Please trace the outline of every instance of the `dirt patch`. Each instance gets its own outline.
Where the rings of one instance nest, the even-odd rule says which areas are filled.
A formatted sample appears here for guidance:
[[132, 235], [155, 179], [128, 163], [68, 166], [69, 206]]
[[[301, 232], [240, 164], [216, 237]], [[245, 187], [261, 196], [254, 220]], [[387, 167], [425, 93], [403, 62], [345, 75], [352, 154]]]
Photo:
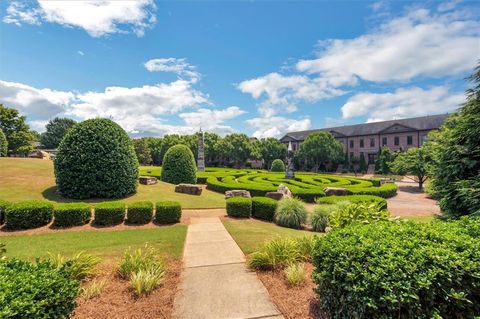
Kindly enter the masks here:
[[398, 185], [397, 195], [391, 198], [387, 199], [388, 209], [393, 215], [405, 217], [412, 216], [432, 216], [441, 214], [441, 211], [436, 201], [427, 197], [429, 196], [418, 188], [418, 184], [401, 182], [396, 184]]
[[[105, 288], [100, 295], [89, 300], [85, 300], [81, 297], [78, 298], [78, 305], [73, 314], [72, 319], [79, 319], [107, 318], [136, 319], [171, 318], [173, 309], [174, 298], [178, 288], [182, 266], [182, 261], [171, 259], [167, 261], [167, 273], [163, 284], [149, 295], [137, 298], [135, 297], [130, 288], [127, 280], [120, 279], [116, 274], [117, 264], [106, 264], [102, 265], [100, 273], [96, 279], [97, 281], [105, 279], [107, 283]], [[87, 286], [91, 283], [87, 282], [83, 284]]]
[[322, 313], [318, 306], [317, 294], [314, 291], [315, 285], [312, 279], [313, 264], [307, 263], [305, 266], [307, 270], [307, 279], [303, 285], [292, 287], [288, 284], [284, 278], [283, 271], [279, 270], [273, 271], [265, 271], [257, 272], [258, 277], [263, 283], [267, 289], [273, 301], [285, 318], [289, 318], [304, 319], [308, 318], [323, 319], [327, 319], [326, 315]]

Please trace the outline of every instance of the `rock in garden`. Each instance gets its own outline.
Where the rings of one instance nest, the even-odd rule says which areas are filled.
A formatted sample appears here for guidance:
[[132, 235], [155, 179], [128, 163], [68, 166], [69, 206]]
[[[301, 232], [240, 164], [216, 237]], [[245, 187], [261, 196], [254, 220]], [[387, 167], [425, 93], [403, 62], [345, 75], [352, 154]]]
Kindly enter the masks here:
[[202, 191], [202, 187], [200, 185], [190, 184], [183, 184], [183, 183], [175, 186], [175, 192], [188, 194], [195, 195], [201, 195]]
[[283, 198], [284, 194], [280, 192], [267, 192], [265, 196], [271, 198], [275, 200], [281, 200]]
[[288, 187], [282, 184], [280, 184], [277, 189], [277, 193], [278, 192], [284, 195], [282, 197], [292, 198], [292, 194]]
[[225, 192], [225, 199], [228, 199], [234, 197], [243, 197], [250, 198], [251, 196], [249, 192], [250, 191], [244, 190], [231, 190]]
[[328, 187], [323, 190], [325, 192], [326, 196], [331, 196], [335, 195], [336, 196], [340, 196], [349, 195], [349, 193], [347, 189], [343, 188], [332, 187]]
[[155, 184], [158, 182], [157, 178], [150, 176], [140, 176], [139, 179], [140, 184], [146, 185], [150, 185]]

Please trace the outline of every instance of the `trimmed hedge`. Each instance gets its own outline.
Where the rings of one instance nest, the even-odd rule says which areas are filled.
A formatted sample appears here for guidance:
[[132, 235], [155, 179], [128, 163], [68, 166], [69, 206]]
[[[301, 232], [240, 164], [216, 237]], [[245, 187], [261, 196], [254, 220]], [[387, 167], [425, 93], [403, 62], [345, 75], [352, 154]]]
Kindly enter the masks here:
[[5, 213], [8, 206], [12, 204], [6, 201], [0, 199], [0, 225], [4, 223], [5, 217]]
[[58, 268], [47, 261], [38, 261], [36, 264], [16, 259], [12, 259], [4, 261], [0, 261], [0, 318], [69, 318], [71, 313], [76, 308], [76, 298], [79, 292], [80, 282], [72, 278], [69, 267], [70, 263]]
[[161, 177], [162, 181], [174, 184], [186, 183], [191, 184], [196, 184], [197, 181], [196, 176], [196, 163], [192, 152], [186, 145], [178, 144], [168, 149], [164, 156], [162, 164]]
[[53, 204], [51, 202], [43, 200], [32, 200], [12, 204], [7, 207], [5, 214], [5, 223], [7, 228], [12, 229], [27, 229], [39, 227], [47, 225], [52, 221], [54, 208]]
[[153, 203], [149, 201], [136, 201], [138, 202], [128, 203], [127, 214], [127, 222], [134, 224], [145, 224], [151, 222], [153, 217]]
[[359, 188], [351, 187], [353, 188], [348, 188], [349, 192], [353, 194], [354, 195], [372, 195], [384, 198], [389, 198], [395, 196], [397, 193], [397, 185], [392, 183], [387, 183], [377, 187]]
[[313, 276], [322, 309], [332, 318], [474, 318], [480, 314], [480, 236], [480, 219], [471, 219], [452, 222], [439, 221], [430, 223], [401, 222], [403, 223], [382, 222], [364, 225], [356, 224], [337, 231], [332, 231], [318, 241], [314, 247], [313, 261], [315, 268]]
[[254, 197], [250, 200], [252, 200], [252, 215], [253, 217], [269, 221], [273, 221], [278, 202], [275, 200], [271, 198], [265, 197]]
[[381, 209], [387, 209], [387, 201], [383, 198], [377, 196], [369, 195], [348, 195], [344, 196], [331, 196], [318, 198], [315, 203], [322, 204], [335, 204], [341, 202], [347, 201], [351, 203], [369, 203], [371, 202], [380, 204]]
[[121, 198], [136, 192], [138, 175], [138, 162], [132, 141], [125, 131], [117, 124], [111, 120], [98, 118], [87, 120], [75, 125], [65, 136], [59, 146], [57, 155], [54, 164], [57, 187], [58, 191], [65, 197], [82, 199], [89, 198]]
[[54, 209], [54, 226], [59, 227], [65, 227], [78, 226], [86, 224], [90, 221], [91, 217], [91, 209], [90, 204], [84, 203], [63, 203], [61, 204], [57, 204]]
[[251, 198], [239, 197], [234, 197], [226, 200], [226, 205], [227, 215], [231, 217], [245, 217], [249, 218], [252, 214], [252, 200]]
[[179, 222], [182, 214], [181, 204], [179, 202], [171, 201], [162, 201], [156, 203], [156, 207], [155, 220], [157, 223], [164, 224], [170, 224]]
[[103, 202], [95, 206], [95, 221], [94, 219], [95, 224], [106, 226], [111, 226], [120, 224], [124, 221], [125, 217], [125, 203], [121, 202]]
[[272, 162], [271, 167], [271, 169], [269, 169], [273, 172], [285, 172], [285, 166], [284, 162], [280, 159], [276, 159]]

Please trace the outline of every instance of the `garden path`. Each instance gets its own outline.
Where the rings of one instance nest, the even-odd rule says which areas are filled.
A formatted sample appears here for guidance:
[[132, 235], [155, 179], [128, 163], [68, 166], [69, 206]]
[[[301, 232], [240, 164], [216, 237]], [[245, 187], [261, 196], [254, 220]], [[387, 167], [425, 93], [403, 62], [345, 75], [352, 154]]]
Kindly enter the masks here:
[[246, 267], [244, 255], [236, 243], [225, 228], [218, 217], [192, 217], [188, 228], [184, 251], [184, 264], [185, 268], [182, 274], [180, 289], [175, 298], [174, 313], [174, 318], [207, 318], [211, 319], [220, 318], [284, 318], [271, 301], [267, 291], [254, 272], [250, 272]]
[[392, 214], [405, 217], [414, 216], [428, 216], [439, 215], [441, 212], [437, 202], [429, 197], [426, 193], [418, 189], [418, 184], [411, 182], [403, 182], [396, 182], [397, 186], [398, 186], [397, 195], [391, 198], [387, 199], [388, 205], [388, 209]]

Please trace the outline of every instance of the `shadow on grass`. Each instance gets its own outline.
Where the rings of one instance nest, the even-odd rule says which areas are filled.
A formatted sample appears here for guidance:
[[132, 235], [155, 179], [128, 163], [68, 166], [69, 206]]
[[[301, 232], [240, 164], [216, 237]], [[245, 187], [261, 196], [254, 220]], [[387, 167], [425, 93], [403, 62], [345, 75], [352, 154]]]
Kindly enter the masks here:
[[67, 198], [62, 196], [57, 192], [57, 188], [56, 186], [52, 186], [42, 191], [42, 196], [46, 199], [55, 202], [61, 203], [80, 202], [95, 203], [113, 201], [117, 201], [127, 199], [136, 194], [132, 194], [127, 196], [123, 198], [113, 199], [98, 198], [82, 199], [77, 199]]

